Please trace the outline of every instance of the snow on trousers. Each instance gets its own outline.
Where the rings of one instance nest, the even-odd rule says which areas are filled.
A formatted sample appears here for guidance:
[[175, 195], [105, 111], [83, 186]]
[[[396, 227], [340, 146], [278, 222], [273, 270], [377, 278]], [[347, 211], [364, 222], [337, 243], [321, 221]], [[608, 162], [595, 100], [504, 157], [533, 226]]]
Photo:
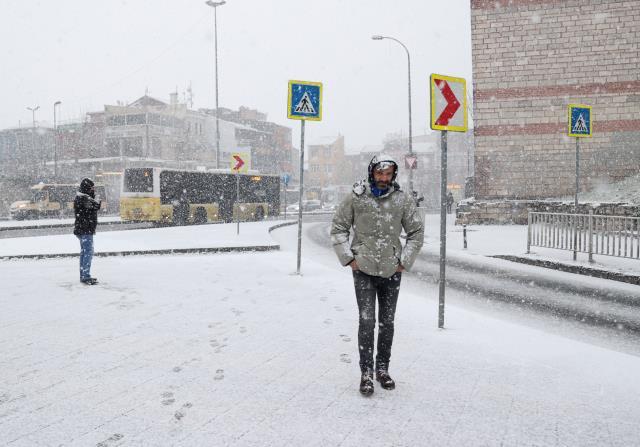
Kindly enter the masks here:
[[81, 251], [80, 252], [80, 280], [86, 280], [90, 278], [90, 273], [93, 255], [94, 251], [93, 244], [93, 234], [83, 234], [77, 236], [80, 242]]
[[374, 343], [376, 296], [378, 303], [378, 319], [379, 323], [376, 360], [376, 370], [388, 370], [394, 333], [394, 320], [402, 273], [398, 272], [388, 278], [369, 275], [361, 271], [354, 271], [353, 274], [356, 298], [359, 310], [359, 321], [358, 340], [361, 372], [373, 371], [373, 347]]

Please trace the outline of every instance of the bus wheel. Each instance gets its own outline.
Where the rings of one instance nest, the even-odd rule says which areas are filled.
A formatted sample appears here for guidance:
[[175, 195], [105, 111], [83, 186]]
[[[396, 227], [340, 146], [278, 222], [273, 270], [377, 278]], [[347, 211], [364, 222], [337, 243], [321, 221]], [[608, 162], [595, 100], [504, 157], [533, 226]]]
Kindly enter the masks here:
[[196, 224], [203, 224], [207, 222], [207, 215], [206, 210], [202, 207], [198, 207], [195, 211], [195, 216], [194, 214], [193, 222]]
[[255, 221], [260, 221], [264, 219], [264, 211], [263, 207], [260, 206], [256, 208], [255, 215]]

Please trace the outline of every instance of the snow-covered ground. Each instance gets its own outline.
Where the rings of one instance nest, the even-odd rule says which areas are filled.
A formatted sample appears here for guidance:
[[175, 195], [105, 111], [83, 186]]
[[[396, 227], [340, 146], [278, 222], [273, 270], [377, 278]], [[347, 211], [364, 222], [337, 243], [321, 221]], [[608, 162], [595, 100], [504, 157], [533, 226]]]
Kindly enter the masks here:
[[[268, 229], [285, 221], [265, 221], [261, 222], [241, 222], [239, 232], [236, 224], [207, 225], [104, 232], [99, 231], [94, 238], [94, 249], [96, 253], [105, 252], [142, 251], [187, 248], [238, 247], [276, 245], [268, 234]], [[79, 253], [79, 242], [70, 230], [70, 234], [35, 237], [23, 237], [0, 240], [0, 256], [10, 256], [44, 254], [62, 254]]]
[[[537, 247], [531, 247], [531, 253], [526, 255], [527, 233], [527, 225], [467, 225], [467, 232], [468, 247], [464, 251], [463, 244], [463, 227], [454, 225], [455, 218], [453, 214], [449, 214], [447, 221], [447, 252], [454, 256], [461, 257], [470, 257], [504, 255], [511, 255], [536, 259], [553, 261], [571, 265], [579, 265], [635, 275], [640, 275], [640, 260], [598, 255], [594, 255], [594, 263], [589, 263], [587, 254], [578, 252], [577, 261], [573, 261], [571, 251]], [[425, 221], [426, 227], [424, 252], [439, 253], [440, 229], [440, 214], [427, 214]]]
[[[49, 219], [27, 220], [0, 220], [0, 228], [5, 228], [28, 227], [36, 228], [44, 226], [49, 226], [56, 225], [54, 226], [73, 225], [75, 220], [74, 218], [66, 218], [64, 219]], [[102, 223], [120, 222], [121, 220], [119, 216], [99, 216], [99, 221]]]
[[[446, 330], [437, 330], [437, 287], [418, 282], [406, 274], [399, 302], [391, 372], [399, 384], [394, 392], [377, 389], [371, 399], [358, 395], [357, 313], [350, 274], [334, 260], [331, 251], [304, 239], [302, 276], [295, 275], [296, 226], [276, 230], [272, 235], [283, 248], [281, 252], [230, 254], [95, 258], [93, 271], [102, 281], [98, 287], [78, 284], [77, 259], [2, 261], [0, 271], [2, 317], [0, 321], [0, 445], [17, 446], [64, 445], [157, 445], [322, 446], [513, 445], [630, 446], [640, 440], [640, 361], [638, 357], [504, 321], [448, 305]], [[198, 227], [183, 228], [182, 242], [200, 244], [208, 242]]]

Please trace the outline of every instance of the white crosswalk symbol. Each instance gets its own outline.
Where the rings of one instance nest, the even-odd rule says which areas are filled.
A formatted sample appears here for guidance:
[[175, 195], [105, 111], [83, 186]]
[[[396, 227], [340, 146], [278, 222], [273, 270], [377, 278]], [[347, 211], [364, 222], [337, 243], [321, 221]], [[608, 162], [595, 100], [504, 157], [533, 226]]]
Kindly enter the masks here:
[[580, 114], [572, 130], [574, 133], [587, 132], [588, 128], [587, 130], [586, 122], [583, 115], [581, 114]]
[[311, 99], [308, 93], [309, 92], [305, 92], [303, 96], [295, 108], [295, 112], [300, 113], [316, 114], [316, 111], [312, 104]]

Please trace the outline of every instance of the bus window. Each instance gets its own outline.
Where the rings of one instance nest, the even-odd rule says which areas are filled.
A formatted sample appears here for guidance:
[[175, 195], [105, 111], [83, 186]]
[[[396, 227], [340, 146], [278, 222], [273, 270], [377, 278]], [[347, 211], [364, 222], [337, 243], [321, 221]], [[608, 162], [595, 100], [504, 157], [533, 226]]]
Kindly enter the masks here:
[[153, 192], [153, 169], [147, 168], [134, 168], [125, 170], [124, 187], [124, 192]]

